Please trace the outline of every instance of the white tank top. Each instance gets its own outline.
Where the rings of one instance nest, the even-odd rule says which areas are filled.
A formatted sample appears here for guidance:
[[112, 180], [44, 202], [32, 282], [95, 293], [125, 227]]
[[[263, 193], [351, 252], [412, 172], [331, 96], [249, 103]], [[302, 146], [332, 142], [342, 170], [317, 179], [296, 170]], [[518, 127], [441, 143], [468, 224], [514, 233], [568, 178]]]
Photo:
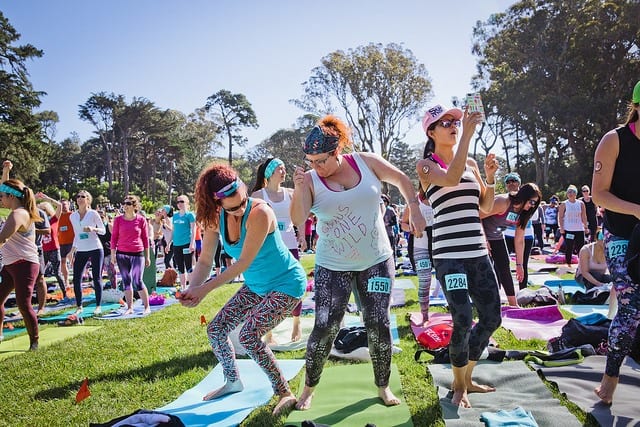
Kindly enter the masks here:
[[[420, 211], [425, 220], [428, 227], [433, 225], [434, 217], [433, 210], [431, 206], [423, 203], [422, 201], [419, 201], [419, 205]], [[414, 237], [414, 248], [428, 249], [429, 241], [428, 236], [426, 231], [423, 231], [422, 237]]]
[[[313, 182], [314, 199], [311, 210], [318, 218], [316, 229], [318, 236], [316, 248], [316, 264], [334, 271], [363, 271], [387, 259], [393, 255], [386, 233], [382, 214], [380, 209], [381, 183], [357, 153], [351, 153], [352, 158], [359, 169], [360, 181], [356, 186], [344, 191], [334, 191], [328, 188], [314, 170], [310, 171]], [[343, 156], [343, 161], [347, 161], [347, 156]]]
[[566, 231], [584, 231], [584, 226], [582, 220], [582, 212], [581, 208], [582, 202], [578, 200], [572, 203], [568, 200], [564, 202], [565, 208], [564, 220], [563, 229]]
[[298, 244], [295, 233], [294, 225], [290, 217], [290, 206], [291, 204], [289, 192], [284, 188], [284, 196], [283, 200], [279, 202], [275, 202], [270, 199], [265, 188], [261, 188], [262, 197], [273, 210], [276, 216], [279, 230], [283, 240], [288, 249], [298, 249]]

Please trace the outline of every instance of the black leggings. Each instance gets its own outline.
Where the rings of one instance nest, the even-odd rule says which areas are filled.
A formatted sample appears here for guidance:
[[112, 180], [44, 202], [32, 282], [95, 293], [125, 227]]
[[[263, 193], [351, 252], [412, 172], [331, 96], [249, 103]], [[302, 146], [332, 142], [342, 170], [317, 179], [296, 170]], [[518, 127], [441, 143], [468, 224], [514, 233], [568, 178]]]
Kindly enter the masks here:
[[[525, 289], [528, 285], [528, 263], [531, 251], [533, 244], [533, 239], [525, 237], [524, 242], [524, 247], [523, 260], [522, 260], [524, 275], [523, 280], [519, 284], [519, 289]], [[509, 236], [505, 236], [505, 240], [508, 249], [510, 253], [515, 253], [514, 237]]]
[[[440, 282], [447, 300], [454, 324], [449, 350], [451, 364], [456, 367], [465, 367], [469, 361], [478, 361], [492, 334], [501, 325], [501, 305], [495, 273], [487, 255], [479, 258], [463, 259], [435, 259], [434, 264], [437, 278]], [[478, 313], [478, 322], [473, 326], [473, 313], [470, 297]], [[451, 275], [458, 279], [462, 274], [466, 279], [466, 284], [462, 285], [460, 280], [452, 280]]]
[[178, 270], [180, 274], [189, 273], [192, 268], [192, 258], [193, 254], [192, 252], [184, 253], [184, 249], [189, 250], [189, 244], [184, 245], [173, 245], [173, 253], [174, 267]]
[[[564, 236], [565, 248], [565, 258], [566, 264], [570, 265], [572, 260], [572, 256], [574, 253], [578, 253], [584, 244], [584, 231], [569, 231], [565, 230]], [[573, 236], [573, 238], [567, 238], [569, 237]]]
[[363, 271], [335, 271], [316, 265], [314, 277], [315, 285], [316, 316], [313, 330], [308, 341], [306, 355], [306, 375], [305, 384], [312, 388], [319, 383], [325, 362], [329, 354], [345, 313], [353, 285], [362, 305], [363, 320], [367, 331], [368, 345], [372, 361], [375, 384], [379, 387], [386, 387], [389, 383], [392, 348], [389, 313], [391, 285], [386, 292], [380, 292], [378, 288], [369, 288], [369, 279], [382, 278], [392, 281], [395, 275], [394, 258], [390, 258]]
[[491, 250], [491, 258], [493, 261], [493, 266], [498, 282], [504, 290], [507, 296], [515, 296], [514, 284], [512, 275], [511, 275], [509, 255], [504, 238], [497, 240], [488, 240]]
[[103, 256], [103, 249], [99, 248], [91, 251], [76, 251], [73, 266], [73, 281], [76, 304], [78, 307], [82, 307], [82, 288], [81, 284], [84, 271], [89, 261], [91, 261], [91, 271], [97, 307], [101, 305], [102, 287], [101, 283]]

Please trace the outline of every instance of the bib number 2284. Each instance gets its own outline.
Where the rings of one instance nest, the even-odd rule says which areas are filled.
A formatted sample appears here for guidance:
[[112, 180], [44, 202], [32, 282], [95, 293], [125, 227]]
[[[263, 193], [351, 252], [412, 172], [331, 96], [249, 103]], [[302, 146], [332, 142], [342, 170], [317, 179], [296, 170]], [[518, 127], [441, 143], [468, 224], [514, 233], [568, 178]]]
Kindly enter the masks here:
[[448, 291], [460, 290], [464, 289], [468, 289], [468, 283], [466, 274], [462, 273], [456, 274], [450, 274], [445, 276], [445, 286]]

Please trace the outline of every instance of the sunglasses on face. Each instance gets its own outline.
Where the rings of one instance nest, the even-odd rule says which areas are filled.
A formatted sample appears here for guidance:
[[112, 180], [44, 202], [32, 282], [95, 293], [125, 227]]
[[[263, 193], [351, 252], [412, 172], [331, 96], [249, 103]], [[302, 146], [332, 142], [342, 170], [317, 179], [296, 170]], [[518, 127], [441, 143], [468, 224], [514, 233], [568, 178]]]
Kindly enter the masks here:
[[86, 198], [86, 195], [78, 195], [77, 194], [76, 199], [82, 198], [82, 199]]
[[314, 160], [312, 160], [305, 158], [303, 160], [307, 166], [311, 167], [316, 166], [324, 166], [326, 162], [332, 155], [333, 154], [328, 154], [324, 159]]
[[246, 196], [240, 203], [240, 204], [234, 207], [226, 208], [223, 207], [224, 210], [228, 212], [234, 212], [244, 207], [247, 203], [248, 198], [247, 200]]
[[179, 204], [185, 203], [185, 201], [183, 200], [177, 200], [176, 203]]
[[461, 121], [459, 120], [442, 120], [438, 123], [441, 127], [446, 128], [450, 128], [452, 125], [456, 127], [460, 127], [461, 123]]
[[506, 185], [507, 184], [517, 183], [519, 181], [512, 179], [510, 179], [506, 181]]
[[131, 206], [134, 205], [134, 202], [130, 201], [124, 201], [123, 204], [127, 206]]
[[529, 205], [534, 206], [538, 206], [536, 205], [540, 202], [536, 199], [532, 199], [528, 200]]

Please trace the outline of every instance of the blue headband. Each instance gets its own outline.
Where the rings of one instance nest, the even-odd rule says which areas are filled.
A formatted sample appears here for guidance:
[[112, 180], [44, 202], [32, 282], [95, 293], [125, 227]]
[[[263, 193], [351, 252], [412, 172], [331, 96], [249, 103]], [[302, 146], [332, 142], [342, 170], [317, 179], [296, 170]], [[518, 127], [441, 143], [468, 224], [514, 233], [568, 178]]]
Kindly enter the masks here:
[[214, 196], [219, 199], [222, 199], [228, 197], [237, 191], [238, 187], [242, 184], [242, 182], [237, 176], [236, 179], [216, 192], [214, 192]]
[[21, 198], [25, 197], [23, 191], [21, 191], [3, 183], [3, 184], [0, 185], [0, 192], [2, 192], [8, 194], [14, 195], [16, 197]]
[[316, 154], [329, 153], [337, 149], [339, 138], [335, 136], [326, 135], [319, 126], [315, 126], [306, 138], [303, 147], [304, 154]]
[[270, 161], [265, 169], [264, 175], [265, 179], [269, 179], [273, 174], [273, 173], [280, 165], [284, 165], [284, 162], [278, 158], [275, 158]]

